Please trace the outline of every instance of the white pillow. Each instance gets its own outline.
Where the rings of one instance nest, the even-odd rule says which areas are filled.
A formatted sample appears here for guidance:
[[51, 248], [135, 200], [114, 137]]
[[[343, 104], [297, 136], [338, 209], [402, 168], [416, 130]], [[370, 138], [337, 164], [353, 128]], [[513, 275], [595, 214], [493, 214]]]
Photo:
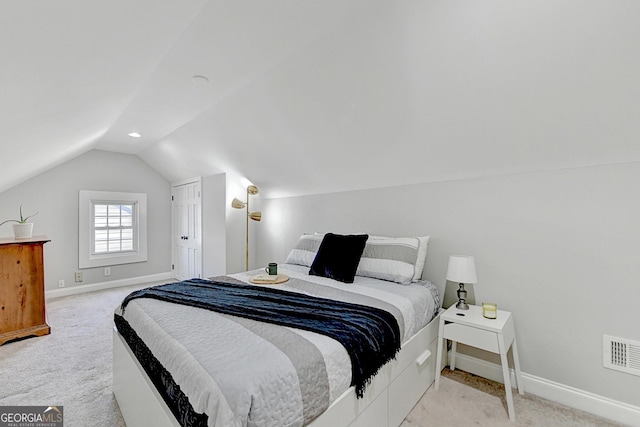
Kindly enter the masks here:
[[398, 238], [379, 236], [370, 236], [365, 246], [356, 275], [376, 278], [395, 282], [403, 284], [407, 284], [420, 279], [424, 268], [429, 237], [404, 237]]
[[290, 264], [302, 265], [309, 267], [312, 265], [320, 245], [325, 235], [315, 234], [302, 234], [297, 243], [286, 258], [285, 263]]
[[424, 265], [426, 260], [427, 250], [429, 239], [430, 236], [424, 236], [422, 237], [418, 237], [419, 241], [420, 241], [418, 253], [415, 267], [416, 271], [413, 280], [414, 281], [420, 280], [424, 269]]

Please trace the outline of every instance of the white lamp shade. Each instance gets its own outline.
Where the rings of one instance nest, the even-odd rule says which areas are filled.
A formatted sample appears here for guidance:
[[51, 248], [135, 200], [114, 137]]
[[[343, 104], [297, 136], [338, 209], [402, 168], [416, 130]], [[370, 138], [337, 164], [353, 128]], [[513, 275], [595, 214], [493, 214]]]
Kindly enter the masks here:
[[446, 279], [453, 282], [471, 284], [477, 283], [477, 279], [474, 260], [473, 256], [461, 255], [450, 255]]

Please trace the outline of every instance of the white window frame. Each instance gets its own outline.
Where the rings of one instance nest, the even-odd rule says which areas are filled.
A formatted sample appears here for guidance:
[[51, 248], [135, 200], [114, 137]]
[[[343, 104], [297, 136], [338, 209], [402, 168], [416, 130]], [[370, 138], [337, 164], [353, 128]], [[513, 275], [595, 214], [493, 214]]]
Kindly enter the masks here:
[[[79, 190], [79, 269], [141, 262], [147, 261], [147, 195], [143, 193], [110, 192]], [[135, 204], [133, 221], [134, 225], [134, 250], [126, 252], [106, 253], [94, 253], [94, 240], [95, 232], [93, 210], [94, 204]]]
[[[90, 247], [92, 251], [92, 256], [108, 254], [112, 255], [119, 254], [128, 254], [133, 252], [137, 252], [137, 247], [138, 217], [137, 212], [139, 208], [137, 202], [118, 200], [91, 200], [91, 228], [95, 231], [90, 236]], [[108, 237], [107, 246], [107, 250], [102, 252], [96, 252], [96, 235], [98, 230], [106, 231], [108, 236], [114, 231], [118, 230], [120, 235], [120, 244], [122, 244], [122, 230], [131, 230], [132, 236], [132, 249], [112, 251], [109, 249], [111, 239]], [[120, 216], [119, 220], [120, 224], [117, 226], [112, 226], [109, 224], [114, 217], [111, 214], [111, 206], [131, 206], [131, 224], [127, 226], [121, 225], [122, 217], [122, 209], [120, 209]], [[96, 221], [97, 217], [96, 212], [98, 206], [106, 206], [106, 226], [97, 226]]]

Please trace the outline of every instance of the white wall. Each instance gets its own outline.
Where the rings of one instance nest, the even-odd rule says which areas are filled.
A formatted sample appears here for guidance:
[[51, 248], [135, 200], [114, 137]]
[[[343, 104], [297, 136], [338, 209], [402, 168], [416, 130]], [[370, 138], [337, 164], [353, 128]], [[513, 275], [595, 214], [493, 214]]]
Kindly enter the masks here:
[[226, 191], [226, 178], [225, 174], [214, 175], [201, 178], [202, 203], [202, 277], [210, 277], [222, 275], [226, 274], [226, 211], [225, 207]]
[[478, 301], [491, 301], [514, 313], [523, 372], [640, 407], [640, 377], [602, 368], [602, 335], [607, 334], [639, 340], [638, 316], [640, 265], [640, 198], [636, 189], [640, 183], [640, 162], [460, 180], [309, 196], [263, 200], [263, 222], [257, 232], [258, 266], [273, 261], [282, 262], [301, 233], [318, 231], [363, 232], [394, 236], [431, 235], [424, 277], [444, 288], [449, 254], [470, 254], [475, 256], [479, 283], [475, 289]]
[[[34, 219], [34, 235], [46, 235], [52, 240], [45, 245], [45, 286], [47, 290], [58, 289], [58, 280], [63, 279], [67, 288], [109, 281], [169, 272], [171, 268], [170, 235], [171, 223], [171, 188], [168, 182], [136, 156], [103, 151], [92, 150], [0, 194], [0, 219], [16, 218], [21, 203], [25, 214], [40, 211]], [[111, 276], [105, 277], [102, 268], [82, 269], [84, 275], [82, 284], [74, 283], [75, 273], [78, 269], [78, 190], [91, 190], [147, 193], [148, 210], [148, 262], [111, 266]], [[4, 225], [0, 230], [0, 235], [13, 237], [11, 225]]]

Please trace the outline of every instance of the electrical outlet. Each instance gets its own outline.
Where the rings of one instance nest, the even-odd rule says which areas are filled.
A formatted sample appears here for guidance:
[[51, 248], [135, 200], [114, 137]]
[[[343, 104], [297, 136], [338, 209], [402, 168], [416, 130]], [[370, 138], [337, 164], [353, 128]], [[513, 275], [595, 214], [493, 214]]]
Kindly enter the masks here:
[[109, 267], [105, 267], [104, 270], [104, 276], [109, 276], [111, 275], [111, 271]]
[[82, 282], [83, 280], [83, 273], [81, 272], [76, 272], [75, 275], [75, 282]]
[[58, 283], [59, 288], [64, 288], [65, 286], [65, 281], [63, 280], [59, 280]]

